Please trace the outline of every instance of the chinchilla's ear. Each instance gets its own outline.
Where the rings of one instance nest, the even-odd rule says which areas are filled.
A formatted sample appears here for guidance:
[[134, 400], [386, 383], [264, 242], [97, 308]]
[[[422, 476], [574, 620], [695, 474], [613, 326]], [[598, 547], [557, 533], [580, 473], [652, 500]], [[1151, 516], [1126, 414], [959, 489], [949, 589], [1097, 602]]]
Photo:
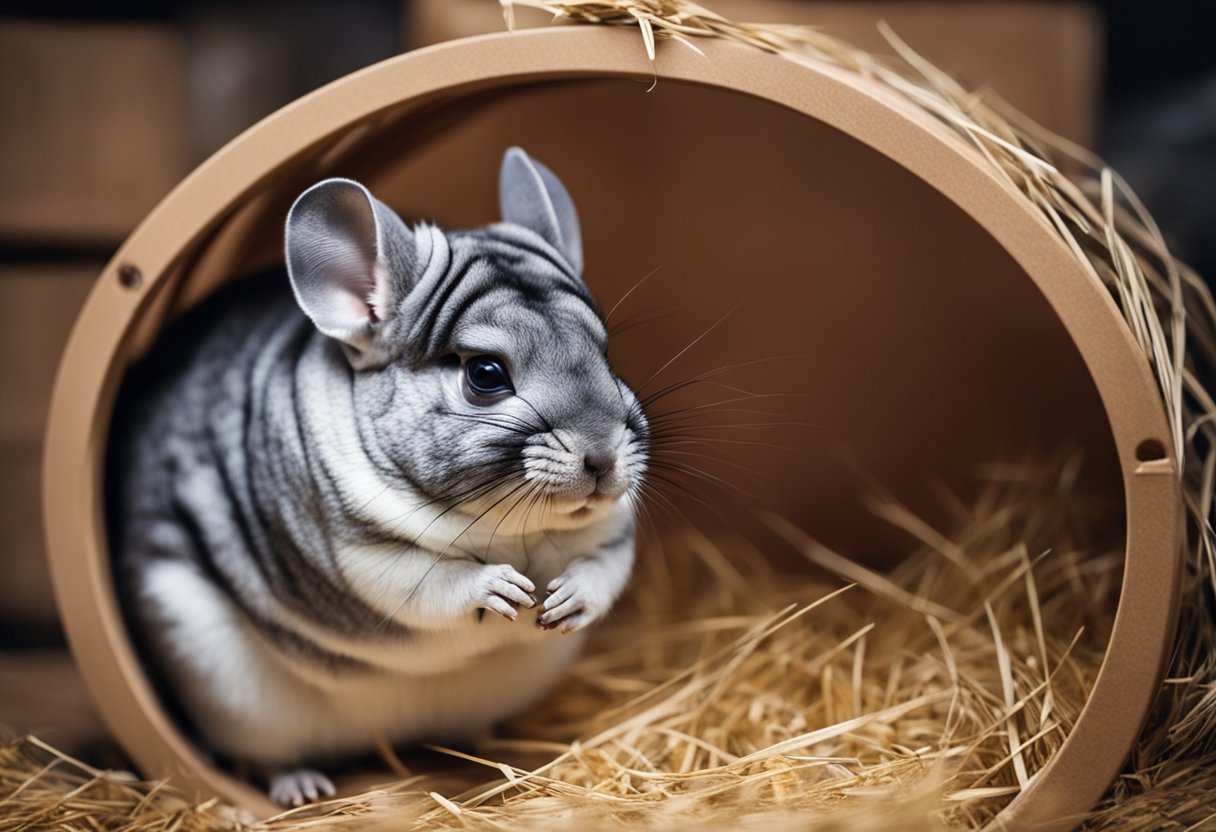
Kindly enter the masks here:
[[351, 180], [335, 178], [316, 183], [297, 198], [287, 217], [285, 241], [287, 270], [298, 304], [321, 332], [343, 343], [353, 366], [359, 369], [374, 367], [386, 360], [384, 340], [402, 290], [410, 283], [414, 248], [412, 234], [395, 212], [374, 198], [364, 186]]
[[499, 201], [503, 221], [525, 227], [537, 233], [559, 251], [578, 274], [582, 274], [583, 262], [580, 225], [575, 207], [567, 191], [558, 178], [546, 167], [531, 157], [519, 147], [512, 147], [505, 152], [499, 175]]

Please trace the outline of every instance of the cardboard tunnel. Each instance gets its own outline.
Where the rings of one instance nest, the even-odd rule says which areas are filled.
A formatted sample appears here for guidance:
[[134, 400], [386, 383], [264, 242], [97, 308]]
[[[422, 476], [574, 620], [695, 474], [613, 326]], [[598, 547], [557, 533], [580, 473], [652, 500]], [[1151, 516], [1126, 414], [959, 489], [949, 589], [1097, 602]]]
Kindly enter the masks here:
[[698, 42], [704, 56], [675, 43], [661, 44], [657, 76], [635, 33], [594, 26], [473, 37], [403, 55], [335, 82], [265, 119], [204, 164], [161, 203], [108, 264], [79, 318], [59, 369], [44, 463], [44, 513], [57, 598], [71, 645], [104, 719], [146, 774], [265, 813], [266, 798], [202, 760], [161, 708], [124, 631], [107, 560], [102, 476], [110, 410], [125, 368], [149, 349], [166, 323], [225, 283], [282, 260], [282, 221], [296, 194], [326, 175], [357, 178], [404, 216], [461, 228], [496, 220], [495, 171], [505, 146], [520, 144], [563, 178], [581, 212], [589, 286], [605, 310], [653, 271], [623, 310], [640, 322], [614, 335], [613, 358], [622, 377], [637, 384], [712, 326], [671, 379], [737, 363], [749, 388], [788, 396], [792, 426], [778, 437], [793, 453], [735, 451], [756, 470], [755, 499], [855, 558], [893, 549], [861, 505], [860, 488], [836, 453], [844, 446], [884, 485], [903, 495], [940, 481], [963, 489], [979, 463], [1018, 459], [1030, 448], [1081, 447], [1094, 485], [1121, 504], [1127, 551], [1118, 614], [1089, 703], [1060, 751], [997, 821], [1009, 828], [1067, 828], [1102, 795], [1126, 757], [1148, 712], [1172, 638], [1182, 530], [1181, 498], [1170, 432], [1153, 373], [1114, 302], [1029, 201], [942, 124], [879, 84], [824, 62], [793, 61], [725, 41]]

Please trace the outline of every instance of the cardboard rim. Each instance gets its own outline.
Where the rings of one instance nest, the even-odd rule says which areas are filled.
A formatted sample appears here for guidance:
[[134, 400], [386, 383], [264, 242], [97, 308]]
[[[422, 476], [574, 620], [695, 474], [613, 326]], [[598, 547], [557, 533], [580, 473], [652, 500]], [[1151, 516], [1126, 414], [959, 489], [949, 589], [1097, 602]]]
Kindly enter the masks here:
[[[105, 267], [74, 328], [57, 374], [43, 463], [44, 524], [57, 601], [76, 661], [105, 722], [143, 771], [171, 777], [175, 784], [197, 795], [218, 795], [261, 816], [275, 811], [261, 792], [209, 766], [182, 737], [159, 705], [126, 636], [111, 582], [104, 529], [102, 482], [109, 417], [133, 331], [174, 268], [229, 214], [289, 160], [301, 158], [350, 125], [407, 102], [421, 104], [545, 81], [614, 77], [651, 80], [655, 75], [636, 33], [602, 27], [563, 27], [467, 38], [398, 56], [333, 83], [269, 116], [208, 160], [161, 202]], [[1120, 463], [1127, 519], [1127, 550], [1118, 609], [1104, 661], [1086, 706], [1061, 750], [994, 822], [992, 828], [1063, 830], [1074, 827], [1103, 794], [1132, 749], [1156, 692], [1173, 637], [1181, 562], [1182, 508], [1177, 466], [1160, 394], [1147, 362], [1106, 289], [1089, 275], [1033, 206], [933, 117], [866, 79], [825, 63], [789, 60], [741, 45], [711, 39], [700, 42], [704, 57], [676, 44], [659, 44], [658, 82], [687, 83], [751, 96], [828, 124], [895, 162], [958, 206], [1014, 259], [1050, 304], [1084, 360], [1103, 403]]]

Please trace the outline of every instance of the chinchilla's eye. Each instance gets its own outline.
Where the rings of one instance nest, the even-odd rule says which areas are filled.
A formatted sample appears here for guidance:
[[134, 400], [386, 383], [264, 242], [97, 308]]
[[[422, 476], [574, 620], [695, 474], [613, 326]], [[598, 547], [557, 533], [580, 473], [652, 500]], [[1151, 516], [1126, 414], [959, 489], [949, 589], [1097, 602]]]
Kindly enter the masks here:
[[469, 359], [465, 366], [465, 376], [470, 391], [477, 396], [492, 396], [513, 392], [509, 376], [499, 359], [488, 355], [480, 355]]

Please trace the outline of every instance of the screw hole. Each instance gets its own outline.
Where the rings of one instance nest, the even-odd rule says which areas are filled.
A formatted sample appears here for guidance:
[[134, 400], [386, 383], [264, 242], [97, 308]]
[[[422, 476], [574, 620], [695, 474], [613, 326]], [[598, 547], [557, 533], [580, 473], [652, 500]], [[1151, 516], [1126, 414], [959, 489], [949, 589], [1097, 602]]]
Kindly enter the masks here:
[[119, 281], [122, 286], [127, 289], [132, 290], [138, 289], [142, 284], [142, 274], [138, 268], [129, 264], [125, 264], [119, 269], [118, 276]]
[[1165, 459], [1167, 455], [1164, 444], [1159, 440], [1155, 439], [1147, 439], [1142, 441], [1137, 445], [1135, 453], [1137, 461], [1147, 462]]

